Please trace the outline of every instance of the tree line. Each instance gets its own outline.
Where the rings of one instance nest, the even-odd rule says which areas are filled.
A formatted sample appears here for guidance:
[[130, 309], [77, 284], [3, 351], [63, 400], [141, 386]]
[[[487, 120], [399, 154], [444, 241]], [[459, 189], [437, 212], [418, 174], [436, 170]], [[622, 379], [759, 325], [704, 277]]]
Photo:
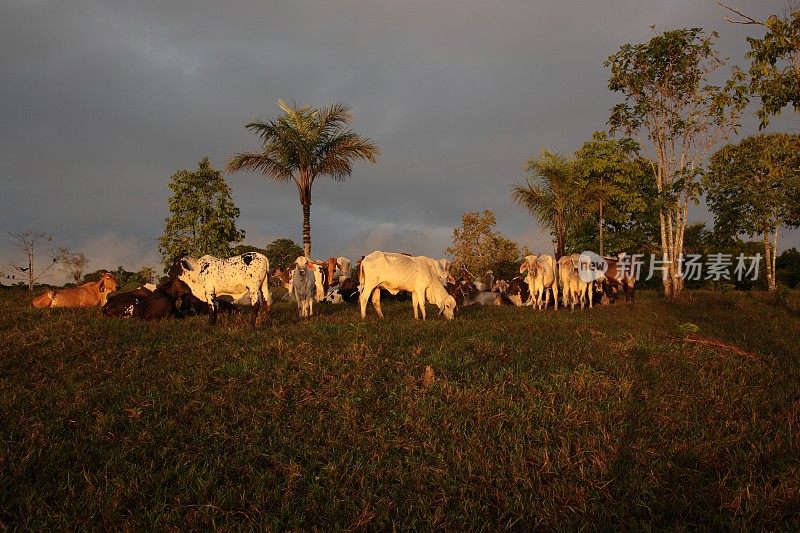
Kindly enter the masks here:
[[[659, 31], [647, 42], [623, 45], [604, 62], [610, 74], [608, 88], [622, 98], [610, 111], [607, 132], [597, 132], [569, 157], [544, 148], [525, 163], [526, 180], [512, 186], [511, 197], [553, 235], [556, 256], [585, 248], [607, 254], [625, 251], [658, 251], [666, 261], [662, 282], [665, 295], [675, 298], [684, 287], [680, 262], [687, 240], [688, 210], [704, 193], [715, 218], [713, 235], [725, 243], [741, 235], [762, 236], [769, 288], [775, 290], [779, 229], [800, 225], [798, 205], [800, 186], [799, 137], [786, 132], [750, 137], [712, 152], [719, 144], [737, 134], [742, 113], [753, 98], [760, 102], [756, 112], [762, 129], [787, 106], [800, 111], [800, 10], [790, 10], [782, 17], [774, 15], [761, 22], [719, 2], [738, 17], [730, 22], [763, 27], [763, 37], [749, 37], [748, 69], [733, 68], [726, 82], [717, 86], [710, 81], [725, 63], [714, 48], [717, 33], [706, 34], [700, 27]], [[358, 161], [375, 163], [381, 151], [374, 142], [350, 129], [351, 109], [341, 102], [320, 108], [277, 102], [282, 113], [270, 120], [256, 120], [244, 126], [259, 137], [260, 149], [234, 154], [225, 165], [226, 172], [253, 171], [273, 181], [296, 185], [302, 211], [303, 256], [311, 257], [311, 203], [313, 182], [320, 176], [345, 181]], [[239, 214], [223, 175], [204, 157], [195, 171], [182, 170], [170, 177], [170, 214], [158, 245], [165, 265], [182, 253], [224, 255], [233, 252], [246, 234], [235, 226]], [[494, 213], [466, 213], [448, 251], [461, 269], [479, 272], [488, 257], [502, 271], [525, 251], [496, 231]], [[277, 264], [299, 251], [291, 241], [270, 244], [283, 250], [277, 255], [270, 251]], [[477, 237], [468, 255], [464, 244]]]

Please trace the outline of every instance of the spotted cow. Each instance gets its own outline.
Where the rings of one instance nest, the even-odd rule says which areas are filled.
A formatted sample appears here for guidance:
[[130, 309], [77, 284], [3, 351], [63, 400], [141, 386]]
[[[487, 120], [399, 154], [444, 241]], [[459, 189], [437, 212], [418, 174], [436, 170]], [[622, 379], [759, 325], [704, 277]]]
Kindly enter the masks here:
[[269, 260], [263, 255], [256, 252], [249, 252], [225, 259], [221, 259], [208, 255], [197, 258], [183, 256], [176, 260], [168, 272], [169, 277], [176, 277], [187, 283], [194, 295], [211, 306], [209, 322], [215, 324], [217, 316], [217, 299], [224, 296], [231, 298], [233, 302], [242, 302], [247, 294], [253, 307], [252, 324], [256, 325], [259, 311], [262, 301], [266, 303], [266, 313], [269, 317], [272, 300], [268, 285]]

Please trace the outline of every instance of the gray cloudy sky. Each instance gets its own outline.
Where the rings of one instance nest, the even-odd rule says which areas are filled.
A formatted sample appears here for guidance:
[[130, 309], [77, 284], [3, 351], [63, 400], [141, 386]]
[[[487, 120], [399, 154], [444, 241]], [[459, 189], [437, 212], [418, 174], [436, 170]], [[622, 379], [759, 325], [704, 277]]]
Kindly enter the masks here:
[[[168, 177], [178, 169], [191, 168], [206, 154], [219, 169], [234, 152], [258, 148], [257, 138], [242, 127], [247, 121], [276, 116], [278, 98], [318, 106], [341, 100], [352, 106], [355, 130], [374, 139], [384, 152], [376, 165], [360, 164], [345, 184], [320, 178], [313, 189], [312, 236], [315, 256], [358, 255], [377, 249], [399, 249], [436, 256], [442, 255], [464, 211], [489, 208], [496, 212], [501, 231], [534, 250], [550, 250], [549, 237], [509, 199], [508, 186], [523, 178], [522, 163], [544, 146], [570, 154], [595, 131], [604, 129], [610, 107], [620, 99], [609, 92], [603, 61], [623, 43], [648, 40], [650, 24], [663, 28], [699, 26], [720, 32], [718, 49], [733, 62], [744, 63], [745, 37], [759, 29], [724, 23], [722, 9], [712, 0], [360, 1], [183, 1], [3, 0], [0, 21], [0, 176], [0, 225], [6, 232], [37, 228], [54, 234], [56, 243], [88, 254], [91, 270], [122, 265], [129, 269], [158, 264], [156, 241], [167, 215]], [[301, 214], [296, 190], [251, 173], [228, 176], [249, 244], [261, 246], [282, 235], [300, 241]], [[760, 18], [783, 9], [783, 0], [735, 0], [744, 11]], [[10, 238], [0, 239], [0, 263], [5, 266], [12, 256]], [[797, 127], [797, 118], [788, 113], [773, 125], [776, 130]], [[784, 238], [785, 246], [800, 244], [797, 231]], [[748, 116], [743, 133], [756, 132], [755, 121]], [[693, 218], [709, 218], [700, 208]]]

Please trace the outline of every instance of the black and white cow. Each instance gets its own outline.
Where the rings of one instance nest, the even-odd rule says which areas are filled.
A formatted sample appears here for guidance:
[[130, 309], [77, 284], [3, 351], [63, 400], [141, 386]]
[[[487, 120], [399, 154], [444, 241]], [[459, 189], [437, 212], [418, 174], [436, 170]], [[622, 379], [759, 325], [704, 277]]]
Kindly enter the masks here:
[[240, 302], [247, 294], [253, 307], [252, 324], [256, 325], [261, 302], [266, 302], [266, 312], [269, 317], [272, 300], [268, 285], [269, 260], [263, 255], [256, 252], [248, 252], [243, 254], [225, 259], [221, 259], [208, 255], [203, 256], [199, 259], [186, 256], [179, 258], [168, 271], [169, 277], [176, 277], [185, 282], [191, 289], [192, 293], [211, 306], [210, 323], [215, 324], [217, 316], [217, 298], [228, 295], [235, 302]]

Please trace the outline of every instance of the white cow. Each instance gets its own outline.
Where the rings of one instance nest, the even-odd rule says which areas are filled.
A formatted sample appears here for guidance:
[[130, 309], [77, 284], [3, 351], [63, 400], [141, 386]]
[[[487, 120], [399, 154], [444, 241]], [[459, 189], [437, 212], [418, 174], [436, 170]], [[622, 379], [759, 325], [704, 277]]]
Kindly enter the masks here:
[[168, 271], [169, 277], [177, 277], [188, 285], [195, 296], [209, 304], [211, 311], [209, 320], [212, 325], [216, 322], [217, 312], [216, 299], [221, 296], [230, 296], [234, 302], [242, 302], [247, 296], [253, 306], [252, 325], [256, 324], [261, 303], [266, 302], [267, 315], [269, 315], [272, 299], [268, 285], [269, 262], [265, 256], [256, 252], [249, 252], [225, 259], [221, 259], [208, 255], [197, 258], [186, 256], [179, 258]]
[[442, 283], [443, 285], [446, 284], [450, 273], [451, 262], [447, 258], [434, 259], [428, 258], [424, 256], [416, 256], [426, 260]]
[[537, 309], [541, 309], [546, 308], [549, 304], [550, 290], [553, 294], [555, 309], [558, 310], [558, 282], [556, 264], [554, 258], [549, 255], [527, 255], [520, 268], [520, 273], [527, 272], [526, 280], [528, 284], [530, 292], [529, 300], [525, 305], [531, 305], [535, 302]]
[[334, 281], [338, 282], [340, 284], [346, 279], [351, 276], [351, 261], [346, 257], [337, 257], [336, 262], [335, 279], [330, 281], [331, 284], [335, 284]]
[[292, 278], [292, 294], [297, 303], [299, 317], [310, 318], [313, 313], [313, 303], [315, 299], [316, 285], [316, 278], [315, 273], [305, 256], [301, 256], [296, 259], [294, 272]]
[[[589, 290], [589, 284], [582, 279], [579, 272], [580, 254], [564, 255], [558, 262], [558, 276], [563, 296], [563, 306], [570, 305], [573, 311], [575, 306], [579, 301], [581, 309], [585, 307], [587, 291]], [[592, 301], [589, 297], [589, 305], [592, 309]]]
[[[380, 305], [380, 288], [384, 288], [394, 295], [403, 290], [411, 292], [415, 319], [419, 318], [418, 309], [424, 321], [426, 317], [426, 301], [436, 305], [448, 320], [453, 319], [456, 306], [455, 299], [447, 293], [441, 281], [441, 277], [433, 265], [436, 261], [423, 256], [412, 257], [404, 254], [375, 251], [365, 257], [361, 262], [359, 273], [360, 288], [361, 292], [359, 298], [361, 317], [366, 319], [366, 309], [370, 297], [379, 317], [384, 318]], [[445, 267], [440, 264], [440, 269]]]

